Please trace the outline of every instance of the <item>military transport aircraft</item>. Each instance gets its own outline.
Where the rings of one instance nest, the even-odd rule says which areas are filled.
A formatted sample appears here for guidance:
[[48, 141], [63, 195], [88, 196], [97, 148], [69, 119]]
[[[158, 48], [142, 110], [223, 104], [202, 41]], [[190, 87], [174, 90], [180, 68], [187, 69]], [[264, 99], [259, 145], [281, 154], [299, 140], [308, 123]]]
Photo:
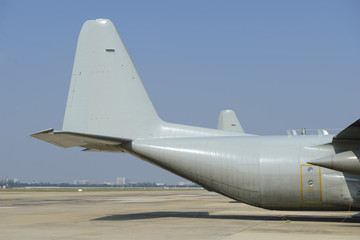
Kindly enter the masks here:
[[85, 151], [95, 151], [128, 153], [198, 184], [209, 190], [248, 204], [268, 209], [289, 210], [360, 210], [360, 119], [335, 136], [327, 134], [307, 135], [259, 136], [245, 133], [232, 110], [225, 110], [220, 113], [218, 129], [209, 129], [169, 123], [160, 119], [152, 104], [119, 36], [112, 22], [106, 19], [85, 21], [79, 36], [62, 130], [57, 131], [50, 129], [30, 135], [37, 138], [64, 148], [75, 147], [83, 147]]

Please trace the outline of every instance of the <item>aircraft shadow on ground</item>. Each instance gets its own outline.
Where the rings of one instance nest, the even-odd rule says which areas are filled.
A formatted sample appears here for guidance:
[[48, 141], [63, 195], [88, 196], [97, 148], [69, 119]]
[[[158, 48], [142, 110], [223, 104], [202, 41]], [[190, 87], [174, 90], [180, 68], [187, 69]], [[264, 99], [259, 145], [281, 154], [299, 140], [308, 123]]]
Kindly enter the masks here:
[[129, 214], [118, 214], [92, 219], [94, 221], [116, 221], [139, 220], [151, 219], [164, 218], [181, 218], [214, 219], [247, 220], [275, 221], [293, 221], [316, 222], [335, 222], [356, 223], [360, 223], [360, 217], [358, 217], [359, 214], [354, 215], [351, 217], [333, 217], [329, 216], [293, 215], [276, 216], [254, 215], [211, 215], [207, 212], [165, 212], [167, 211], [161, 212], [148, 212]]

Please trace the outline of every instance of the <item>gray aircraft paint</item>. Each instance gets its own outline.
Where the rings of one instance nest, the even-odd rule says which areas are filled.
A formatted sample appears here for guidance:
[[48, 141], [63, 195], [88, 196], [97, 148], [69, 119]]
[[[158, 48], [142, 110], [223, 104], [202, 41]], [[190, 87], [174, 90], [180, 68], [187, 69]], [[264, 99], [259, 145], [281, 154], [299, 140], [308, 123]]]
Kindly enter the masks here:
[[235, 112], [231, 110], [224, 110], [220, 112], [220, 113], [218, 121], [218, 125], [217, 129], [227, 131], [233, 131], [237, 132], [244, 133], [244, 131], [236, 116]]
[[77, 146], [82, 147], [87, 151], [126, 152], [192, 181], [210, 190], [252, 205], [270, 209], [295, 210], [337, 210], [360, 209], [360, 177], [357, 171], [335, 171], [340, 169], [358, 169], [359, 159], [352, 152], [358, 149], [360, 123], [356, 122], [336, 136], [326, 135], [309, 136], [305, 135], [289, 136], [259, 136], [245, 134], [233, 111], [227, 110], [220, 113], [218, 129], [210, 129], [167, 123], [159, 118], [127, 53], [111, 21], [104, 19], [86, 21], [79, 36], [62, 131], [50, 129], [31, 135], [34, 137], [65, 148]]

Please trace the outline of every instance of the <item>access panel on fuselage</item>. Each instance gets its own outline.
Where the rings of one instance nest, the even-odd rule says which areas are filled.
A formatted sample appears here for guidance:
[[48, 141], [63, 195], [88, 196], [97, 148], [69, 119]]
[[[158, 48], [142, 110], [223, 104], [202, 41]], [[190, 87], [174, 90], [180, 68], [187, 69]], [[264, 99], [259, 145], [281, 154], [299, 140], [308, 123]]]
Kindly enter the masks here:
[[301, 199], [303, 203], [318, 203], [322, 201], [321, 190], [321, 172], [320, 167], [319, 167], [312, 165], [301, 165]]

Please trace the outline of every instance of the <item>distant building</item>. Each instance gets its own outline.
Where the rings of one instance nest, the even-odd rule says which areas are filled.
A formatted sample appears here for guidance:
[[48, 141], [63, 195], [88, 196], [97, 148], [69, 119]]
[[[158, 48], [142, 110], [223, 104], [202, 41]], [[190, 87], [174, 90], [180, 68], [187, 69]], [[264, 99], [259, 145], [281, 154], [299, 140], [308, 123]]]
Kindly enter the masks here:
[[118, 177], [116, 183], [118, 185], [123, 185], [127, 184], [127, 179], [124, 177]]
[[105, 185], [109, 185], [110, 186], [114, 185], [114, 182], [104, 182]]
[[72, 182], [76, 185], [87, 185], [88, 184], [88, 180], [75, 180]]
[[191, 182], [179, 182], [178, 185], [181, 186], [192, 186], [196, 184], [192, 182]]

